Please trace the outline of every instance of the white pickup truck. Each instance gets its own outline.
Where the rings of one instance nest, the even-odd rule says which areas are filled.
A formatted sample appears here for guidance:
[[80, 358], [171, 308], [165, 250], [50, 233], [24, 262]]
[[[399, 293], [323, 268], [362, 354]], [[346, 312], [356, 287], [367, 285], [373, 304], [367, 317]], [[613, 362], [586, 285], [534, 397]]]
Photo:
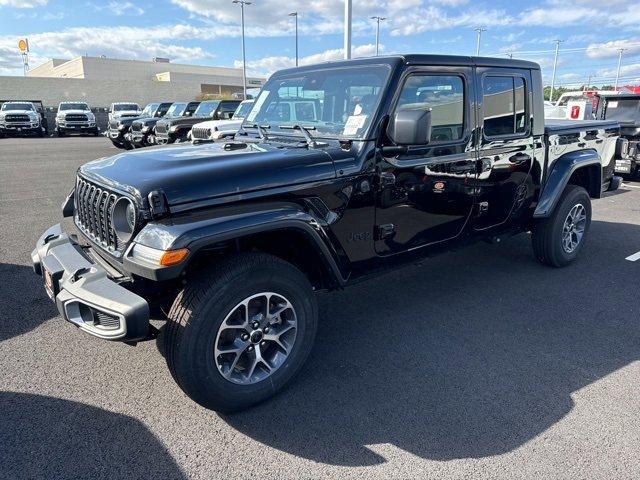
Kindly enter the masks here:
[[188, 135], [188, 138], [195, 144], [209, 142], [228, 137], [232, 137], [239, 129], [244, 119], [251, 109], [254, 102], [253, 100], [246, 100], [240, 103], [230, 119], [224, 120], [209, 120], [198, 123], [194, 125]]

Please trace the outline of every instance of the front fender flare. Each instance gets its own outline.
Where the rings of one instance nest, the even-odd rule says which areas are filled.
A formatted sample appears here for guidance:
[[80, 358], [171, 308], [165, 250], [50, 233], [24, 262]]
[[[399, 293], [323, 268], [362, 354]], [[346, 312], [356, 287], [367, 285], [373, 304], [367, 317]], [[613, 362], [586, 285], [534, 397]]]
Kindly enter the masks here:
[[[147, 224], [136, 237], [135, 243], [161, 250], [172, 250], [182, 248], [189, 248], [191, 257], [201, 249], [210, 245], [263, 232], [281, 230], [296, 230], [302, 232], [317, 247], [326, 266], [338, 284], [343, 286], [349, 277], [340, 266], [339, 257], [325, 228], [325, 223], [296, 204], [265, 205], [261, 209], [242, 212], [237, 209], [220, 216], [220, 212], [216, 212], [216, 216], [208, 216], [206, 212], [194, 214], [185, 214], [177, 218]], [[170, 277], [174, 278], [180, 274], [189, 261], [185, 261], [179, 268], [168, 267], [172, 269]], [[146, 276], [139, 271], [133, 272]], [[133, 263], [127, 257], [128, 263]]]
[[597, 184], [600, 188], [602, 181], [602, 164], [599, 154], [594, 150], [582, 150], [567, 153], [558, 158], [552, 166], [551, 170], [548, 174], [544, 187], [541, 192], [537, 206], [534, 212], [534, 218], [541, 218], [549, 217], [553, 211], [572, 175], [578, 169], [592, 165], [598, 165], [599, 178]]

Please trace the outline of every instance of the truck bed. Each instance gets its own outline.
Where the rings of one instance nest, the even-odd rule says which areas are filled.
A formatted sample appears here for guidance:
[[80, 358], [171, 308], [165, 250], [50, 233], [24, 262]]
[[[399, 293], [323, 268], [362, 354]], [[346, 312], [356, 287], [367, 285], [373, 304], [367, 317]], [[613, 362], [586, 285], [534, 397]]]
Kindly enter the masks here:
[[619, 128], [620, 124], [616, 121], [598, 120], [580, 120], [558, 119], [545, 119], [545, 133], [548, 135], [572, 133], [592, 129], [614, 129]]

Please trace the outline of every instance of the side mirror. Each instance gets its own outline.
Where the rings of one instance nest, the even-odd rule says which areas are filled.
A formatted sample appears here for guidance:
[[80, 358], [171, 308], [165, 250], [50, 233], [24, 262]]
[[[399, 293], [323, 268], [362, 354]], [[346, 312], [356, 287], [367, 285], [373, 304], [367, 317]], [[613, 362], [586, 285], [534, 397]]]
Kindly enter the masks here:
[[429, 143], [431, 138], [432, 123], [432, 114], [431, 109], [410, 109], [404, 110], [396, 111], [389, 123], [387, 130], [387, 134], [394, 143], [398, 145], [425, 145]]

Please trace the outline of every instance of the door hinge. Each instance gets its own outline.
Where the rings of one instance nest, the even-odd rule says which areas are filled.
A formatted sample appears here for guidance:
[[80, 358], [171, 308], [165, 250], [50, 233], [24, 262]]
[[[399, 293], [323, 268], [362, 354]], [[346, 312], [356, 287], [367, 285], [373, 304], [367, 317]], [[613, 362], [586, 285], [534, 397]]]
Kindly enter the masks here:
[[377, 240], [381, 240], [388, 237], [393, 235], [395, 232], [395, 228], [394, 224], [382, 224], [377, 227]]

